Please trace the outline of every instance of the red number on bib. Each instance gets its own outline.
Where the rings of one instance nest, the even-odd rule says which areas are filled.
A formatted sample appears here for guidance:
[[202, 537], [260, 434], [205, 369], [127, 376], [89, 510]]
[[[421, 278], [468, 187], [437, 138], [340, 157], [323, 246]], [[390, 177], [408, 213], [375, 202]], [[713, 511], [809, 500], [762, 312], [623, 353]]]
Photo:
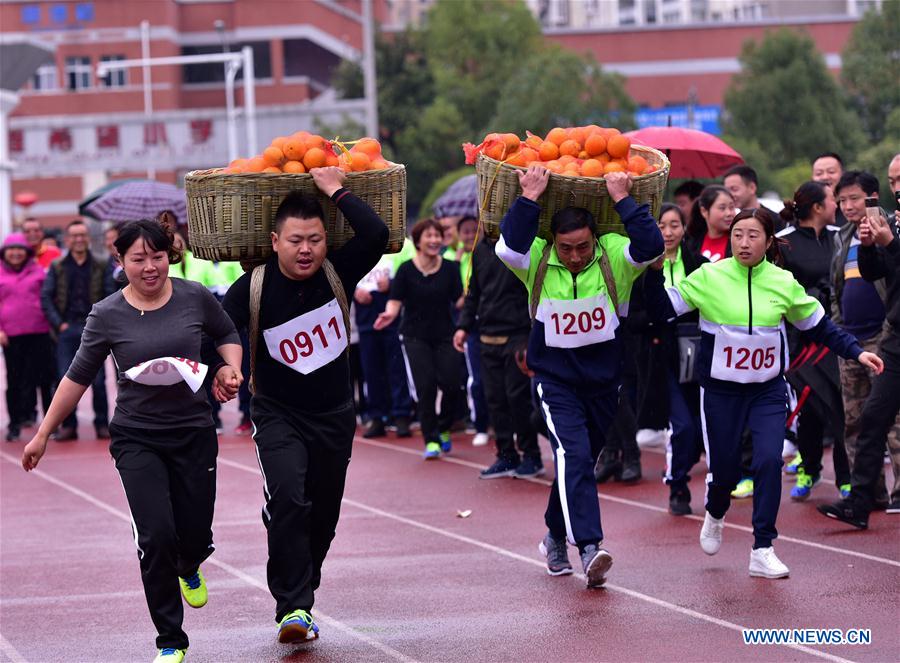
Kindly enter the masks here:
[[765, 351], [765, 357], [763, 365], [766, 368], [772, 368], [774, 365], [776, 360], [774, 347], [768, 347]]
[[335, 317], [332, 317], [329, 321], [328, 326], [334, 329], [334, 331], [339, 341], [341, 338], [341, 332]]
[[586, 311], [581, 311], [578, 316], [578, 328], [582, 333], [586, 333], [590, 331], [592, 326], [592, 321], [591, 314]]
[[298, 358], [297, 350], [292, 342], [288, 339], [283, 339], [279, 345], [279, 349], [283, 358], [288, 364], [292, 364], [296, 362]]
[[594, 329], [600, 330], [604, 328], [605, 324], [605, 312], [602, 307], [598, 307], [593, 310], [591, 315], [593, 320], [596, 324], [594, 325]]
[[313, 328], [312, 333], [318, 336], [322, 344], [323, 348], [328, 348], [328, 343], [324, 331], [321, 325], [317, 325]]
[[300, 357], [308, 357], [314, 352], [314, 346], [311, 337], [305, 332], [301, 331], [295, 336], [294, 341], [295, 344], [299, 350]]
[[572, 329], [575, 324], [576, 320], [575, 314], [566, 312], [563, 316], [564, 321], [568, 321], [563, 331], [563, 335], [573, 335], [578, 332]]

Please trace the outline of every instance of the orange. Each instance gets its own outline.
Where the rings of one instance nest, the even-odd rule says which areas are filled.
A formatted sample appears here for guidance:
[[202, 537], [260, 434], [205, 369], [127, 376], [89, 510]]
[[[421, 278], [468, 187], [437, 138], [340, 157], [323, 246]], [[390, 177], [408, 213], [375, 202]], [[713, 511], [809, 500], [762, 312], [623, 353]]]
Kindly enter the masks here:
[[579, 160], [586, 160], [590, 158], [590, 156], [586, 150], [581, 150], [577, 156]]
[[326, 153], [321, 147], [313, 147], [307, 150], [303, 158], [303, 164], [307, 170], [311, 170], [311, 169], [325, 166], [326, 162]]
[[542, 161], [551, 161], [557, 159], [559, 156], [559, 152], [558, 145], [549, 140], [544, 142], [540, 145], [539, 152], [539, 156]]
[[571, 163], [564, 168], [563, 174], [568, 175], [579, 176], [581, 173], [580, 166], [576, 163]]
[[284, 144], [289, 138], [284, 136], [279, 136], [272, 140], [271, 145], [280, 149], [282, 149]]
[[562, 173], [564, 168], [560, 162], [556, 160], [550, 160], [544, 164], [545, 168], [550, 171], [554, 173]]
[[642, 156], [636, 155], [628, 158], [628, 170], [637, 172], [639, 174], [643, 174], [647, 166], [647, 162]]
[[538, 136], [531, 134], [525, 141], [526, 145], [535, 149], [538, 150], [544, 141]]
[[377, 170], [386, 169], [390, 167], [390, 165], [387, 161], [382, 158], [377, 158], [371, 162], [370, 170]]
[[553, 143], [559, 147], [568, 137], [565, 129], [557, 127], [550, 131], [547, 135], [546, 140]]
[[535, 149], [531, 147], [524, 147], [520, 149], [520, 154], [522, 154], [526, 164], [530, 164], [530, 163], [539, 159], [539, 152]]
[[485, 147], [484, 154], [489, 157], [498, 160], [502, 160], [507, 155], [508, 149], [505, 143], [501, 140], [495, 140]]
[[249, 159], [239, 158], [230, 162], [229, 167], [232, 168], [245, 168]]
[[609, 163], [610, 159], [610, 156], [605, 152], [604, 152], [599, 155], [595, 156], [594, 158], [599, 161], [605, 166], [605, 164]]
[[325, 167], [336, 167], [340, 165], [340, 162], [337, 156], [333, 152], [332, 150], [326, 150], [326, 154]]
[[565, 141], [559, 145], [559, 150], [560, 154], [565, 155], [577, 156], [581, 150], [581, 146], [579, 142], [570, 139]]
[[245, 168], [247, 172], [261, 172], [268, 166], [265, 161], [261, 156], [257, 156], [248, 160]]
[[283, 171], [286, 173], [290, 173], [301, 174], [306, 172], [306, 170], [302, 163], [298, 161], [286, 161], [283, 166]]
[[278, 147], [270, 146], [263, 151], [263, 158], [269, 166], [280, 166], [284, 159], [284, 154]]
[[369, 155], [363, 152], [351, 152], [348, 162], [353, 172], [360, 172], [368, 170], [372, 161], [369, 156]]
[[306, 152], [306, 145], [302, 138], [294, 136], [287, 140], [282, 147], [283, 153], [286, 159], [294, 161], [298, 161], [302, 160]]
[[284, 172], [278, 167], [276, 166], [269, 166], [265, 168], [264, 168], [262, 172], [267, 173], [280, 173]]
[[614, 135], [618, 135], [622, 132], [616, 128], [606, 128], [602, 130], [607, 140]]
[[506, 133], [501, 135], [501, 139], [503, 140], [506, 145], [507, 149], [507, 155], [513, 154], [520, 148], [521, 142], [519, 138], [516, 134], [512, 133]]
[[568, 165], [575, 162], [575, 157], [567, 154], [568, 155], [563, 155], [558, 158], [559, 162], [564, 166]]
[[506, 160], [506, 163], [514, 166], [518, 166], [523, 167], [527, 165], [526, 156], [524, 150], [514, 153], [510, 158]]
[[607, 150], [607, 142], [605, 137], [598, 133], [592, 133], [586, 140], [584, 145], [585, 147], [585, 151], [591, 156], [598, 156]]
[[324, 149], [326, 145], [325, 139], [318, 135], [312, 135], [304, 140], [307, 150], [314, 148]]
[[309, 138], [313, 135], [304, 130], [296, 132], [290, 137], [294, 138], [299, 139], [305, 142]]
[[605, 165], [604, 170], [604, 174], [608, 174], [614, 172], [625, 172], [625, 168], [619, 163], [614, 161], [612, 161]]
[[586, 136], [589, 136], [594, 133], [602, 132], [602, 128], [595, 124], [591, 124], [584, 127], [586, 132]]
[[382, 151], [381, 145], [376, 139], [369, 137], [365, 137], [356, 142], [351, 151], [358, 151], [366, 154], [373, 159], [380, 155]]
[[602, 177], [604, 173], [604, 165], [599, 161], [595, 159], [588, 159], [583, 164], [581, 170], [582, 174], [587, 177]]
[[567, 130], [568, 138], [582, 144], [587, 136], [587, 130], [583, 127], [575, 127]]
[[631, 143], [630, 138], [620, 135], [614, 135], [607, 140], [607, 151], [611, 157], [618, 158], [627, 157], [630, 149]]

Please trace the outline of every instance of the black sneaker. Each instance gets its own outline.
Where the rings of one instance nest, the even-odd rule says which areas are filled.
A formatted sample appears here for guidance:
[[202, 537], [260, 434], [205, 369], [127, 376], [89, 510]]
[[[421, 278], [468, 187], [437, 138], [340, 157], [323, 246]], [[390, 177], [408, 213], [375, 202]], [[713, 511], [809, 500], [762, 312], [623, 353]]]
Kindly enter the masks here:
[[891, 514], [900, 514], [900, 499], [893, 499], [890, 503], [886, 509], [886, 513]]
[[639, 460], [634, 460], [630, 461], [624, 461], [621, 474], [618, 479], [624, 483], [633, 483], [639, 481], [642, 477], [641, 466]]
[[587, 588], [594, 588], [602, 586], [606, 581], [606, 575], [612, 565], [613, 560], [610, 554], [605, 550], [593, 544], [588, 544], [580, 554], [582, 562]]
[[539, 544], [538, 549], [541, 555], [546, 558], [547, 564], [547, 573], [552, 576], [570, 575], [574, 572], [568, 557], [567, 544], [566, 539], [557, 540], [548, 532]]
[[386, 436], [386, 430], [384, 422], [380, 419], [373, 419], [366, 430], [363, 434], [363, 437], [367, 439]]
[[400, 438], [406, 438], [412, 435], [410, 428], [410, 421], [408, 417], [399, 416], [394, 419], [394, 423], [396, 427], [396, 436]]
[[519, 464], [518, 459], [499, 458], [488, 468], [480, 472], [480, 479], [493, 479], [513, 476]]
[[691, 495], [686, 485], [682, 487], [673, 487], [670, 492], [669, 511], [672, 515], [679, 516], [691, 515], [692, 511], [690, 503]]
[[20, 428], [17, 426], [10, 425], [7, 430], [6, 439], [7, 442], [16, 442], [20, 440]]
[[542, 476], [546, 473], [541, 460], [539, 457], [524, 456], [520, 464], [515, 468], [514, 477], [519, 478], [528, 478]]
[[849, 499], [845, 499], [831, 504], [822, 504], [818, 505], [817, 510], [826, 516], [844, 522], [860, 529], [867, 529], [868, 523], [868, 513], [862, 509]]
[[601, 484], [612, 478], [620, 479], [622, 472], [622, 464], [615, 452], [610, 452], [603, 450], [600, 454], [594, 470], [596, 482]]

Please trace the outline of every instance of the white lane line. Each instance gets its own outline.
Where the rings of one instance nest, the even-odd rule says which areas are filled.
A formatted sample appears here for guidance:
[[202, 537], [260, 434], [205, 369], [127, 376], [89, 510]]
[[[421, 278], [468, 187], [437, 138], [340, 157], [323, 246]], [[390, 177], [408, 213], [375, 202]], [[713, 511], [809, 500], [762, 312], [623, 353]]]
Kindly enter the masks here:
[[[354, 629], [350, 626], [317, 610], [316, 619], [339, 631], [343, 632], [377, 649], [393, 659], [407, 663], [414, 663], [415, 659], [411, 658], [392, 648]], [[32, 474], [83, 499], [100, 509], [130, 524], [132, 520], [128, 514], [57, 478], [41, 470], [32, 470]], [[204, 563], [213, 565], [254, 587], [269, 593], [267, 585], [263, 582], [244, 572], [239, 569], [210, 556]], [[20, 467], [20, 460], [2, 451], [2, 459]], [[4, 640], [0, 640], [0, 649], [9, 644]], [[259, 475], [258, 468], [253, 468], [253, 473]], [[233, 461], [225, 461], [225, 464], [231, 465]], [[25, 659], [13, 659], [17, 663]], [[17, 653], [10, 646], [12, 652]], [[218, 460], [223, 463], [223, 458]]]
[[12, 644], [7, 641], [0, 633], [0, 651], [13, 663], [27, 663], [27, 661], [15, 648]]
[[[779, 534], [777, 540], [818, 549], [832, 553], [841, 554], [900, 568], [900, 561], [893, 560], [848, 549], [831, 546], [812, 541], [805, 540]], [[599, 499], [656, 512], [668, 514], [668, 510], [662, 507], [598, 492]], [[412, 449], [408, 449], [387, 443], [374, 441], [360, 437], [355, 437], [354, 442], [420, 457], [421, 453]], [[471, 461], [446, 456], [442, 456], [439, 461], [480, 470], [485, 469], [485, 466]], [[726, 522], [724, 527], [752, 534], [753, 530], [749, 527]], [[514, 479], [518, 481], [527, 481], [551, 487], [552, 482], [548, 480], [539, 478]], [[689, 519], [702, 523], [704, 519], [697, 515], [681, 516], [680, 519]]]
[[[381, 517], [480, 548], [505, 557], [544, 569], [546, 565], [540, 561], [492, 544], [370, 506], [345, 497], [342, 501], [350, 506]], [[749, 627], [724, 620], [633, 590], [613, 584], [607, 583], [605, 588], [677, 613], [713, 624], [741, 633]], [[783, 646], [823, 659], [839, 663], [851, 663], [849, 660], [801, 645], [785, 644]], [[219, 462], [230, 467], [258, 475], [258, 468], [219, 458]], [[578, 573], [574, 577], [585, 579], [584, 574]]]

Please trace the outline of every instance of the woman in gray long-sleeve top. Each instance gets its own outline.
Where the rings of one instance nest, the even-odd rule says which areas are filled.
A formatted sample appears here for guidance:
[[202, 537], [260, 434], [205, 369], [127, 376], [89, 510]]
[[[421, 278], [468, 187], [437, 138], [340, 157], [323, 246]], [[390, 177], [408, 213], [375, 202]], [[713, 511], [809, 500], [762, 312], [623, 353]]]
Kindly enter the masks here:
[[[206, 604], [206, 587], [199, 566], [213, 551], [211, 528], [215, 495], [217, 436], [202, 383], [211, 363], [215, 394], [220, 401], [233, 399], [240, 384], [241, 346], [235, 327], [214, 297], [202, 285], [168, 276], [169, 265], [181, 259], [170, 230], [156, 221], [144, 220], [124, 225], [115, 244], [129, 285], [94, 305], [86, 323], [79, 349], [35, 437], [24, 448], [22, 463], [27, 472], [35, 468], [45, 452], [49, 435], [74, 408], [108, 354], [112, 354], [118, 374], [118, 396], [111, 427], [110, 449], [128, 499], [148, 607], [158, 632], [156, 663], [181, 663], [189, 640], [182, 628], [183, 610], [178, 587], [192, 608]], [[219, 354], [209, 351], [209, 358], [201, 354], [201, 334], [211, 337]]]

